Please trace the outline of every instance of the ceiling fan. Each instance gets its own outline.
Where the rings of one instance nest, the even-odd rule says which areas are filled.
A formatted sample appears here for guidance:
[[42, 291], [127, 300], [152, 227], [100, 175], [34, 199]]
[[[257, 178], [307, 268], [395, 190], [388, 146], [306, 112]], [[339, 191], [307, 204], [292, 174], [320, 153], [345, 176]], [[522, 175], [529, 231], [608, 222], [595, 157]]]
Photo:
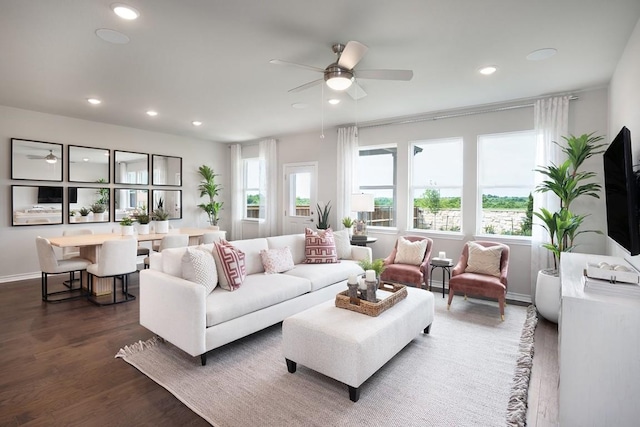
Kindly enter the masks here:
[[54, 155], [52, 150], [49, 150], [49, 154], [45, 155], [35, 155], [29, 154], [25, 157], [30, 160], [44, 160], [48, 163], [52, 164], [57, 162], [58, 158]]
[[337, 60], [323, 69], [318, 67], [301, 64], [275, 59], [270, 61], [271, 64], [293, 66], [317, 72], [323, 73], [324, 77], [304, 84], [288, 91], [292, 93], [301, 91], [322, 83], [326, 82], [327, 86], [334, 90], [341, 91], [346, 90], [355, 99], [359, 99], [367, 95], [357, 83], [357, 79], [370, 79], [389, 80], [408, 81], [412, 79], [413, 75], [413, 70], [395, 70], [385, 69], [363, 70], [354, 70], [354, 68], [366, 53], [369, 48], [365, 45], [356, 41], [349, 41], [346, 45], [339, 43], [333, 45], [332, 50], [337, 56]]

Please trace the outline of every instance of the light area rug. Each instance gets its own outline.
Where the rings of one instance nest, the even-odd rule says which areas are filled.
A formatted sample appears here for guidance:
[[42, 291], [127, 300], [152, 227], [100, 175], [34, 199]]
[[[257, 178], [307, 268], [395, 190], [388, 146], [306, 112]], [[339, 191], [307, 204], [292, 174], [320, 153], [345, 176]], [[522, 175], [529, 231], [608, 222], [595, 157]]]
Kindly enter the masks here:
[[209, 353], [207, 365], [201, 366], [199, 357], [192, 357], [168, 343], [155, 338], [124, 347], [117, 355], [166, 389], [192, 410], [213, 425], [221, 427], [256, 426], [486, 426], [525, 425], [527, 392], [533, 351], [533, 332], [537, 321], [534, 308], [510, 305], [506, 307], [505, 322], [501, 321], [496, 302], [455, 297], [450, 311], [446, 311], [446, 301], [436, 296], [436, 313], [430, 334], [421, 334], [361, 386], [361, 395], [357, 404], [349, 400], [347, 386], [300, 365], [294, 374], [288, 373], [281, 349], [281, 323]]

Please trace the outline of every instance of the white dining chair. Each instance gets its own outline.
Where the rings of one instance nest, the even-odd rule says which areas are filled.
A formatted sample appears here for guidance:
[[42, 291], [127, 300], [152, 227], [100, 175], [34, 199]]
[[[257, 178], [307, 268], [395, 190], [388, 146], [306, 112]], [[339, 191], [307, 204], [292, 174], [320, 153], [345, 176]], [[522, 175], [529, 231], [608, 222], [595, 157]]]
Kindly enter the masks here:
[[[36, 242], [37, 253], [41, 271], [41, 284], [42, 300], [48, 302], [59, 302], [77, 298], [83, 296], [82, 273], [91, 263], [89, 260], [78, 257], [74, 257], [66, 259], [57, 259], [54, 249], [48, 239], [38, 236]], [[48, 276], [52, 274], [74, 273], [80, 271], [80, 285], [77, 289], [73, 287], [73, 280], [71, 280], [67, 289], [59, 291], [49, 292]], [[67, 297], [57, 298], [50, 298], [53, 296], [67, 294]]]
[[208, 244], [216, 242], [220, 242], [221, 239], [225, 239], [226, 237], [226, 231], [210, 231], [212, 232], [207, 232], [202, 235], [202, 243], [204, 244]]
[[[80, 248], [76, 246], [75, 247], [63, 247], [62, 250], [63, 259], [66, 259], [80, 256]], [[93, 230], [89, 229], [77, 229], [69, 229], [63, 230], [63, 236], [69, 236], [88, 235], [93, 234]]]
[[[166, 234], [161, 240], [160, 244], [156, 252], [161, 252], [162, 250], [170, 248], [187, 247], [189, 243], [189, 234]], [[144, 261], [144, 269], [149, 268], [150, 260], [148, 256]]]
[[[135, 296], [130, 294], [128, 290], [128, 275], [137, 271], [136, 258], [137, 239], [133, 238], [122, 238], [124, 239], [106, 241], [102, 244], [97, 262], [88, 266], [87, 271], [89, 278], [89, 300], [97, 305], [111, 305], [135, 300]], [[113, 301], [106, 303], [98, 300], [93, 294], [94, 281], [96, 277], [99, 278], [112, 278], [113, 282], [112, 291]], [[117, 278], [121, 280], [123, 299], [117, 301], [116, 282]]]

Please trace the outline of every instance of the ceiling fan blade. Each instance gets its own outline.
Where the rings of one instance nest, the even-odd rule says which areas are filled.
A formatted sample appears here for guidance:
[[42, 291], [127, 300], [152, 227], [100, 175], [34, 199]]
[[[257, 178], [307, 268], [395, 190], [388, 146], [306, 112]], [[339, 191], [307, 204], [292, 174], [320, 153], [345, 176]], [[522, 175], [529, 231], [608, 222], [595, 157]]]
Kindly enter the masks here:
[[351, 86], [347, 89], [347, 93], [350, 95], [352, 99], [357, 100], [358, 100], [367, 96], [367, 94], [364, 90], [358, 83], [358, 82], [354, 80]]
[[362, 58], [368, 50], [367, 46], [359, 42], [355, 41], [349, 41], [342, 52], [338, 61], [338, 66], [346, 68], [350, 70], [353, 69]]
[[26, 155], [26, 158], [30, 160], [40, 160], [45, 159], [45, 156], [37, 155]]
[[322, 83], [324, 79], [318, 79], [307, 83], [289, 90], [288, 92], [291, 93], [296, 93], [305, 90], [314, 86]]
[[292, 66], [309, 70], [324, 73], [324, 69], [317, 67], [301, 64], [286, 61], [275, 59], [273, 59], [269, 61], [271, 64], [280, 65]]
[[407, 81], [411, 80], [413, 76], [413, 70], [387, 70], [381, 69], [379, 70], [357, 70], [356, 72], [357, 78], [364, 79], [394, 80]]

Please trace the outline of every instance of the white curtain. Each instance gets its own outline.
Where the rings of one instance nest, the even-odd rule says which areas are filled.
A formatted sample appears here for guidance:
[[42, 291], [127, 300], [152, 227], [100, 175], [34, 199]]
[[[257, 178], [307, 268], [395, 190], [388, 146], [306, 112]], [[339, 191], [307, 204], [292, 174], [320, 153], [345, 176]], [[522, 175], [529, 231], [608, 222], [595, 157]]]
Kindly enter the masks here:
[[337, 189], [336, 212], [337, 218], [340, 224], [343, 217], [351, 216], [351, 193], [358, 193], [358, 158], [359, 154], [358, 141], [358, 131], [356, 126], [338, 128], [337, 155]]
[[277, 180], [278, 176], [277, 171], [277, 144], [275, 139], [268, 139], [259, 142], [259, 150], [260, 172], [259, 193], [263, 199], [261, 201], [261, 219], [259, 222], [259, 237], [266, 237], [277, 235]]
[[[569, 96], [562, 96], [537, 100], [534, 106], [534, 121], [537, 140], [536, 149], [536, 167], [547, 166], [552, 163], [557, 165], [565, 160], [566, 156], [555, 142], [562, 144], [562, 136], [567, 136], [568, 128]], [[532, 299], [534, 299], [537, 274], [540, 269], [553, 268], [553, 257], [549, 250], [542, 247], [543, 243], [549, 242], [548, 233], [542, 228], [540, 220], [534, 215], [533, 220], [531, 250], [532, 279], [531, 283]], [[534, 206], [534, 213], [543, 207], [552, 212], [559, 210], [560, 202], [557, 196], [552, 192], [543, 193], [533, 192]], [[535, 185], [536, 187], [546, 178], [540, 173], [535, 173]]]
[[244, 203], [243, 202], [243, 190], [242, 159], [241, 144], [235, 144], [230, 146], [231, 176], [231, 227], [229, 240], [238, 240], [242, 239], [242, 223]]

